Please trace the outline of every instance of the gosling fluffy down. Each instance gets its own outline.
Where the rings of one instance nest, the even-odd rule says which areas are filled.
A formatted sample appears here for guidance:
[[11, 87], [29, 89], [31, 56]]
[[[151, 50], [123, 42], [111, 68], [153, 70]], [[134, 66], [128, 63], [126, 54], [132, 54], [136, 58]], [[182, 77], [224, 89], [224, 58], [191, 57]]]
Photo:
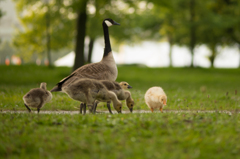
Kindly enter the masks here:
[[165, 106], [167, 102], [167, 97], [164, 91], [161, 87], [153, 87], [149, 88], [145, 94], [145, 101], [148, 106], [151, 110], [153, 113], [154, 109], [159, 109], [162, 113], [163, 111], [164, 104]]
[[[133, 111], [134, 103], [134, 101], [131, 96], [131, 93], [128, 91], [126, 90], [132, 88], [127, 82], [121, 82], [119, 83], [114, 81], [104, 80], [100, 80], [100, 81], [109, 91], [114, 92], [118, 99], [119, 100], [126, 100], [126, 104], [130, 111], [131, 112]], [[108, 101], [107, 103], [107, 107], [110, 113], [112, 114], [110, 106], [110, 103], [112, 102]], [[96, 102], [95, 107], [95, 112], [96, 110], [96, 109], [98, 102]]]
[[118, 100], [116, 95], [113, 92], [109, 91], [108, 90], [99, 80], [97, 80], [85, 78], [86, 79], [79, 79], [74, 82], [69, 84], [69, 85], [62, 87], [62, 91], [66, 93], [71, 98], [78, 101], [82, 102], [87, 105], [90, 111], [94, 113], [94, 101], [97, 100], [103, 102], [112, 101], [114, 107], [118, 113], [121, 113], [122, 103]]
[[31, 109], [29, 107], [37, 108], [39, 114], [39, 112], [41, 107], [42, 107], [47, 103], [51, 101], [52, 97], [52, 96], [51, 92], [47, 90], [46, 85], [47, 84], [43, 82], [42, 84], [41, 82], [40, 88], [36, 88], [32, 89], [27, 93], [23, 96], [24, 105], [25, 105], [29, 112], [31, 112]]

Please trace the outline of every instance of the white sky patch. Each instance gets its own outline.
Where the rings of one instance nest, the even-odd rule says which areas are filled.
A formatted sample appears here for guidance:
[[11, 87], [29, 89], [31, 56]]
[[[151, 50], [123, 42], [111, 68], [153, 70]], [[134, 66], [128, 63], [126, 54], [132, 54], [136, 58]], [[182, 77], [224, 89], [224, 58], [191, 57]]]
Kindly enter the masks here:
[[95, 14], [96, 13], [96, 9], [94, 5], [92, 4], [88, 4], [87, 7], [90, 14]]
[[[166, 42], [159, 42], [145, 41], [140, 44], [136, 44], [132, 46], [126, 45], [121, 46], [118, 53], [113, 49], [113, 55], [115, 60], [117, 64], [143, 64], [149, 67], [169, 67], [169, 44]], [[214, 66], [218, 68], [237, 68], [240, 60], [239, 53], [237, 47], [228, 47], [224, 48], [220, 47], [220, 54], [216, 58]], [[187, 47], [177, 46], [174, 45], [172, 51], [172, 61], [174, 67], [181, 67], [190, 66], [191, 60], [191, 55], [189, 50]], [[206, 68], [210, 67], [210, 61], [206, 57], [210, 55], [210, 50], [204, 45], [195, 47], [194, 65], [197, 66], [206, 67]], [[92, 59], [92, 62], [98, 62], [102, 60], [104, 49], [104, 43], [103, 39], [98, 39], [94, 44]], [[61, 60], [68, 66], [73, 66], [74, 57], [69, 55], [67, 60]]]
[[135, 9], [131, 7], [131, 8], [128, 9], [128, 13], [131, 14], [135, 12]]
[[68, 14], [68, 18], [70, 19], [74, 19], [78, 16], [76, 14], [69, 12]]
[[122, 1], [114, 1], [111, 3], [115, 3], [114, 4], [119, 10], [123, 10], [127, 8], [128, 6], [129, 5]]
[[141, 1], [140, 3], [139, 1], [138, 7], [141, 9], [145, 9], [147, 4], [145, 1]]
[[150, 2], [150, 3], [147, 4], [147, 8], [150, 9], [152, 9], [154, 6], [154, 4]]

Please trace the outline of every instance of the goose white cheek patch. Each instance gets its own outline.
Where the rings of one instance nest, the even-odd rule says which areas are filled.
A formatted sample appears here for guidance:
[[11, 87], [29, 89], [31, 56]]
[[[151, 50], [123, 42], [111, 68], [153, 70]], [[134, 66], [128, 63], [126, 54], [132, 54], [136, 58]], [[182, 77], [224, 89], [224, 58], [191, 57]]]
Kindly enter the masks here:
[[108, 21], [105, 21], [105, 22], [108, 27], [112, 26], [112, 23]]

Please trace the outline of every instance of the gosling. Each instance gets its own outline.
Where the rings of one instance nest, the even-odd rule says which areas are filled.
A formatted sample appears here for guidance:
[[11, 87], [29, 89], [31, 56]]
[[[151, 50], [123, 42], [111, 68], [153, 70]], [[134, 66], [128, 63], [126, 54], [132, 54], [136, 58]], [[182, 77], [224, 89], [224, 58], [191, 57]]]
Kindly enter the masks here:
[[52, 97], [52, 96], [51, 92], [47, 90], [46, 85], [48, 85], [44, 82], [43, 81], [40, 85], [40, 88], [36, 88], [32, 89], [26, 94], [23, 97], [24, 104], [26, 108], [27, 108], [30, 113], [31, 111], [31, 109], [29, 107], [37, 108], [38, 113], [39, 113], [41, 108], [47, 103], [51, 101]]
[[153, 113], [154, 109], [160, 109], [161, 112], [163, 112], [163, 107], [166, 105], [167, 101], [167, 97], [164, 91], [161, 87], [153, 87], [149, 88], [145, 94], [145, 101], [148, 106], [151, 110]]
[[121, 113], [122, 103], [118, 100], [116, 95], [113, 92], [109, 91], [108, 90], [102, 83], [97, 80], [85, 78], [81, 79], [79, 79], [71, 83], [66, 86], [62, 87], [62, 91], [66, 93], [71, 98], [78, 101], [82, 102], [80, 105], [80, 109], [83, 105], [87, 105], [89, 109], [89, 111], [94, 113], [94, 102], [95, 100], [103, 102], [112, 101], [115, 109], [118, 113]]
[[[120, 100], [126, 100], [126, 104], [130, 111], [131, 112], [133, 111], [134, 103], [134, 101], [131, 96], [131, 93], [128, 91], [126, 90], [132, 88], [127, 82], [121, 82], [119, 83], [114, 81], [104, 80], [100, 80], [101, 83], [110, 91], [114, 92], [116, 95], [119, 101]], [[107, 107], [110, 113], [112, 114], [112, 112], [110, 106], [111, 101], [107, 101]], [[94, 106], [94, 110], [96, 113], [96, 108], [98, 103], [99, 103], [97, 100]]]

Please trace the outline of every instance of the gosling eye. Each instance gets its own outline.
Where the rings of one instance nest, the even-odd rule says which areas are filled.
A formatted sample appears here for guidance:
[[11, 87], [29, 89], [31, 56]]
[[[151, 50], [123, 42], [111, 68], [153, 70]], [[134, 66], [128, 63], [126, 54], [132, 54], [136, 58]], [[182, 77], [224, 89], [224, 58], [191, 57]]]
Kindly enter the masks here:
[[126, 86], [128, 84], [123, 84]]

